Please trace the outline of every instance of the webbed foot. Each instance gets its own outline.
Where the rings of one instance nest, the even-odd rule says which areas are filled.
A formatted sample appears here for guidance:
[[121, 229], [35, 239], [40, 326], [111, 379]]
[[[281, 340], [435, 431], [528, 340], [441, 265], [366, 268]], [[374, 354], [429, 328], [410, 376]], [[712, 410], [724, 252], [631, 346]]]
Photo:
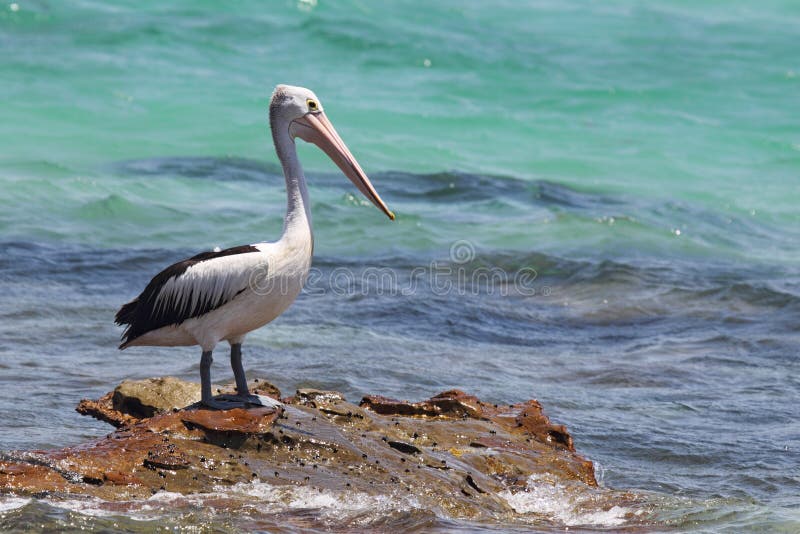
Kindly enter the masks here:
[[199, 403], [201, 407], [209, 408], [223, 411], [238, 408], [244, 408], [248, 405], [243, 401], [223, 398], [227, 396], [219, 396], [217, 397], [203, 400]]
[[242, 395], [227, 394], [214, 397], [213, 401], [223, 401], [228, 408], [217, 408], [220, 409], [228, 409], [236, 407], [245, 407], [258, 406], [278, 408], [284, 406], [284, 403], [267, 396], [250, 394]]

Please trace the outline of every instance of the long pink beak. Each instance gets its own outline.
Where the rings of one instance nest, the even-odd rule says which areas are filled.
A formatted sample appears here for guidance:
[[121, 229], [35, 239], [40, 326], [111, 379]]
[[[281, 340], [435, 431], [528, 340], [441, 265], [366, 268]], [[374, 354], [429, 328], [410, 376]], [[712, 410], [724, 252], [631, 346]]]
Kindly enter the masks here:
[[299, 126], [292, 129], [293, 133], [304, 140], [315, 144], [322, 149], [365, 196], [391, 219], [395, 219], [394, 213], [390, 211], [378, 194], [368, 178], [331, 123], [323, 112], [310, 112], [298, 119], [293, 120], [291, 124]]

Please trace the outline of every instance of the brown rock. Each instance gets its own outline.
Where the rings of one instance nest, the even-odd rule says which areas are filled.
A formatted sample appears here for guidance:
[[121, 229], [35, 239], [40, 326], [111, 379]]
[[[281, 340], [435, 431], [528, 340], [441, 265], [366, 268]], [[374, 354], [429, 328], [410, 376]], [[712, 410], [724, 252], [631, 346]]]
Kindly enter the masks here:
[[187, 455], [181, 451], [176, 449], [174, 445], [167, 445], [160, 443], [151, 448], [143, 462], [143, 466], [153, 469], [167, 469], [171, 470], [178, 469], [186, 469], [190, 464]]
[[[120, 429], [104, 438], [79, 446], [43, 452], [7, 454], [0, 464], [0, 490], [31, 494], [44, 491], [69, 492], [113, 501], [145, 497], [161, 488], [180, 493], [207, 493], [209, 488], [261, 479], [273, 484], [307, 485], [322, 489], [348, 489], [370, 495], [389, 495], [401, 490], [429, 509], [440, 509], [454, 517], [487, 518], [513, 513], [499, 494], [523, 487], [531, 475], [545, 476], [550, 480], [592, 488], [596, 486], [592, 463], [577, 454], [567, 428], [550, 423], [537, 400], [510, 406], [491, 405], [458, 390], [447, 391], [421, 402], [414, 403], [367, 395], [358, 406], [348, 403], [340, 393], [300, 389], [282, 409], [259, 407], [221, 411], [193, 408], [171, 411], [173, 406], [193, 399], [177, 395], [160, 404], [153, 397], [169, 397], [168, 391], [193, 391], [195, 387], [164, 379], [145, 381], [136, 394], [133, 387], [119, 388], [130, 400], [118, 404], [128, 412], [115, 411], [110, 394], [97, 401], [83, 401], [78, 410], [114, 424]], [[259, 391], [278, 397], [281, 392], [262, 381]], [[149, 417], [141, 416], [140, 406], [157, 414]]]
[[110, 392], [97, 400], [93, 400], [85, 399], [81, 400], [76, 408], [77, 412], [83, 415], [88, 415], [97, 419], [108, 423], [118, 428], [130, 425], [138, 421], [140, 419], [114, 409], [112, 400], [114, 392]]
[[[198, 384], [183, 381], [173, 377], [160, 377], [136, 381], [124, 381], [113, 391], [96, 400], [82, 399], [76, 408], [77, 412], [109, 423], [118, 428], [128, 426], [141, 420], [196, 404], [200, 399], [200, 388]], [[250, 393], [267, 396], [280, 401], [280, 390], [265, 380], [256, 378], [248, 382]], [[231, 383], [217, 388], [216, 392], [224, 394], [235, 393], [235, 384]]]
[[113, 409], [140, 419], [152, 416], [188, 406], [200, 400], [200, 388], [199, 384], [183, 381], [176, 378], [167, 376], [142, 380], [125, 380], [114, 391], [112, 399]]
[[413, 403], [391, 399], [385, 397], [374, 395], [367, 396], [362, 399], [360, 405], [382, 415], [431, 416], [454, 417], [464, 417], [481, 418], [483, 414], [483, 404], [475, 396], [469, 395], [459, 390], [448, 390], [425, 401]]
[[572, 438], [564, 425], [555, 425], [544, 415], [541, 404], [535, 400], [530, 400], [524, 406], [518, 415], [515, 416], [515, 421], [518, 427], [532, 434], [538, 439], [558, 446], [562, 446], [571, 451], [575, 450]]
[[200, 430], [208, 442], [227, 448], [240, 448], [247, 438], [264, 435], [269, 432], [276, 419], [281, 416], [284, 410], [262, 407], [246, 409], [239, 408], [223, 411], [218, 411], [201, 409], [185, 411], [180, 414], [181, 420], [188, 430]]

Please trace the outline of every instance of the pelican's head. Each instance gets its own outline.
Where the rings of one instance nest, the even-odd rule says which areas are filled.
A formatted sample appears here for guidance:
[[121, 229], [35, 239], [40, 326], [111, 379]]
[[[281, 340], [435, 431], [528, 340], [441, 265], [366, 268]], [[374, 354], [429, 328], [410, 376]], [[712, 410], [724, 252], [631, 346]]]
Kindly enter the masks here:
[[298, 138], [316, 145], [324, 151], [342, 171], [371, 202], [393, 220], [395, 216], [381, 199], [368, 178], [324, 113], [321, 102], [311, 90], [302, 87], [278, 85], [273, 93], [270, 105], [270, 118], [273, 131], [277, 128], [288, 127], [288, 132], [291, 138]]

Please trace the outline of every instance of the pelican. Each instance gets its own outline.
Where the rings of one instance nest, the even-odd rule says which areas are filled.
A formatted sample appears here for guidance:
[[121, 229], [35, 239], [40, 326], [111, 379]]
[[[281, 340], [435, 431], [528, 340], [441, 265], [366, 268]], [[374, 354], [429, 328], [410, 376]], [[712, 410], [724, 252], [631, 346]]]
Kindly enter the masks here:
[[[270, 126], [275, 147], [286, 180], [287, 206], [281, 238], [273, 242], [263, 242], [198, 254], [169, 266], [154, 277], [139, 296], [121, 307], [114, 322], [125, 327], [119, 349], [137, 346], [200, 346], [201, 404], [216, 409], [226, 409], [251, 404], [264, 404], [264, 398], [250, 394], [242, 363], [242, 345], [246, 334], [271, 322], [288, 308], [299, 294], [307, 278], [312, 261], [313, 239], [310, 206], [305, 178], [296, 150], [295, 139], [299, 138], [320, 147], [368, 199], [393, 221], [394, 217], [325, 114], [321, 102], [311, 90], [301, 87], [278, 85], [272, 95], [269, 110]], [[212, 397], [210, 370], [213, 349], [222, 341], [230, 343], [230, 359], [238, 394]]]

